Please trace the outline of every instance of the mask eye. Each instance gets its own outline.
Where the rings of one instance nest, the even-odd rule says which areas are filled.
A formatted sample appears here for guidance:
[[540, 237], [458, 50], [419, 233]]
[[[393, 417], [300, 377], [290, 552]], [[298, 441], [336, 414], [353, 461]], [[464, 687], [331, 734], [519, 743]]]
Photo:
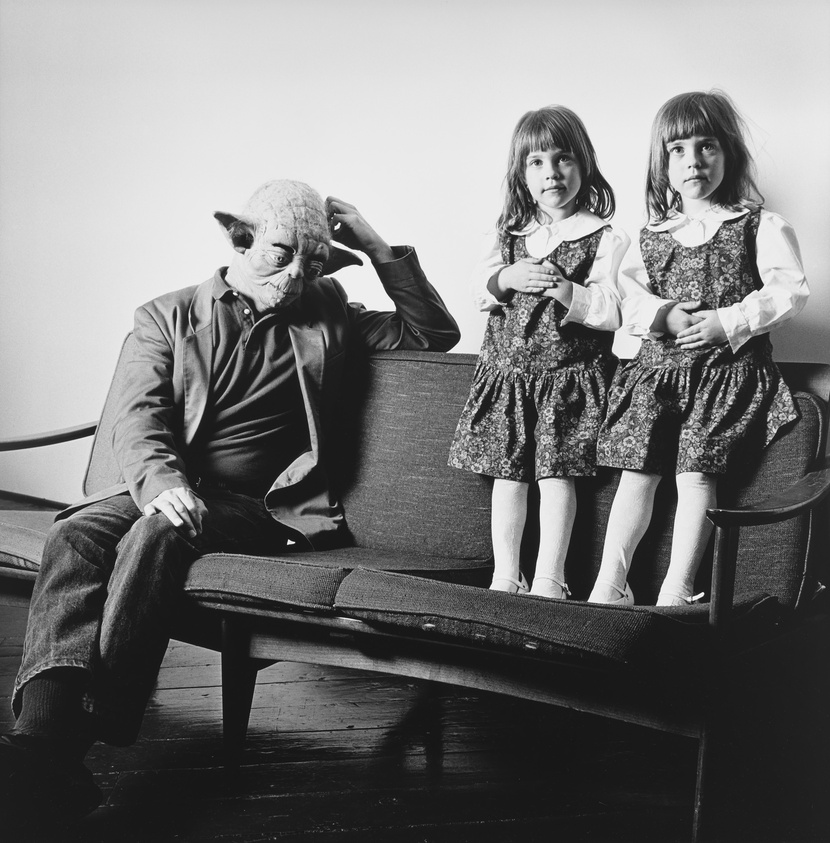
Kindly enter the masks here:
[[291, 261], [291, 255], [288, 253], [281, 250], [263, 250], [262, 254], [271, 265], [277, 268], [285, 268]]
[[319, 277], [322, 273], [323, 267], [323, 263], [319, 261], [313, 261], [308, 263], [305, 273], [306, 277], [310, 280], [313, 280]]

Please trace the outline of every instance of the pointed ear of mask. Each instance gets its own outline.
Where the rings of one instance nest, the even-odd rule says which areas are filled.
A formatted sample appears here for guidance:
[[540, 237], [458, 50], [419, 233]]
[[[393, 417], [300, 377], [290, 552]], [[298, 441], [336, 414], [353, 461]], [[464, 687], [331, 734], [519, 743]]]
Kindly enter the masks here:
[[347, 249], [343, 248], [332, 242], [329, 256], [323, 267], [323, 275], [327, 276], [347, 266], [354, 265], [363, 265], [362, 259], [355, 253]]
[[243, 253], [253, 245], [254, 237], [254, 226], [249, 222], [240, 217], [235, 216], [231, 214], [218, 211], [214, 213], [214, 218], [218, 221], [231, 245], [238, 252]]

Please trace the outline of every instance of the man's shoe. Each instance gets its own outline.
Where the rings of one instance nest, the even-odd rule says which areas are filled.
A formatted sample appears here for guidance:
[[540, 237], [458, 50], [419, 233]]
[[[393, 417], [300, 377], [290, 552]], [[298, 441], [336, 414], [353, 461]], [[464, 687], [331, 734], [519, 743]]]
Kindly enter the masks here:
[[66, 824], [86, 816], [101, 804], [103, 794], [93, 779], [92, 773], [79, 761], [71, 761], [48, 752], [37, 738], [24, 735], [0, 735], [0, 828], [6, 823], [36, 826]]

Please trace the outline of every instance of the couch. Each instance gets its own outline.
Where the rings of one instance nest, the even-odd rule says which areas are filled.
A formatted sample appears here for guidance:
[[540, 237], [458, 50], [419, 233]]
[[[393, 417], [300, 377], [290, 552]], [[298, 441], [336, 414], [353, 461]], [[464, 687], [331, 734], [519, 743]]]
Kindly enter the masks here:
[[[771, 443], [759, 464], [742, 466], [719, 487], [719, 508], [708, 513], [717, 530], [696, 584], [706, 600], [685, 608], [653, 607], [667, 565], [675, 500], [670, 477], [661, 485], [652, 524], [637, 552], [629, 580], [638, 606], [595, 606], [585, 602], [598, 567], [606, 520], [618, 479], [616, 471], [602, 470], [596, 478], [578, 480], [578, 510], [566, 569], [573, 597], [566, 601], [490, 592], [489, 487], [488, 479], [447, 467], [449, 445], [476, 364], [474, 355], [387, 351], [353, 361], [348, 403], [337, 416], [340, 463], [332, 468], [348, 523], [349, 545], [321, 552], [293, 546], [273, 558], [211, 553], [198, 559], [187, 575], [175, 637], [222, 651], [223, 727], [229, 766], [240, 761], [258, 669], [279, 660], [326, 664], [413, 677], [520, 697], [688, 736], [699, 744], [690, 835], [695, 842], [714, 838], [723, 815], [730, 774], [727, 748], [747, 700], [746, 677], [790, 661], [793, 654], [830, 641], [830, 622], [821, 578], [827, 579], [830, 466], [825, 457], [830, 364], [782, 364], [782, 370], [793, 391], [802, 418]], [[61, 504], [3, 492], [0, 513], [0, 601], [25, 601], [37, 571], [45, 533]], [[119, 480], [110, 445], [113, 405], [124, 380], [119, 362], [100, 420], [53, 433], [0, 440], [0, 451], [34, 447], [94, 435], [83, 491], [88, 494]], [[533, 558], [534, 525], [531, 518], [525, 538], [528, 561]]]

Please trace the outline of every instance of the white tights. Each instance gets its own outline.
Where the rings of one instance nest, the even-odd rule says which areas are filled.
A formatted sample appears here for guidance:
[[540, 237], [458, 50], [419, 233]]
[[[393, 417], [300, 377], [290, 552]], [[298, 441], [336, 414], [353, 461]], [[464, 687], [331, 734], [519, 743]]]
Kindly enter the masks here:
[[[609, 517], [601, 565], [589, 602], [605, 603], [618, 599], [624, 588], [634, 552], [647, 529], [652, 516], [654, 496], [660, 479], [659, 475], [623, 470]], [[693, 594], [695, 576], [712, 530], [712, 525], [706, 517], [706, 509], [716, 507], [716, 477], [699, 472], [687, 472], [676, 475], [677, 501], [669, 568], [660, 590], [657, 605], [670, 605], [674, 602], [686, 602]]]
[[[540, 579], [564, 583], [566, 557], [576, 511], [576, 497], [574, 480], [570, 478], [547, 478], [539, 481], [540, 499], [540, 536], [534, 583]], [[496, 479], [493, 486], [491, 524], [495, 566], [494, 579], [504, 578], [519, 579], [521, 541], [527, 517], [527, 500], [529, 483]], [[531, 593], [542, 593], [538, 588]]]

